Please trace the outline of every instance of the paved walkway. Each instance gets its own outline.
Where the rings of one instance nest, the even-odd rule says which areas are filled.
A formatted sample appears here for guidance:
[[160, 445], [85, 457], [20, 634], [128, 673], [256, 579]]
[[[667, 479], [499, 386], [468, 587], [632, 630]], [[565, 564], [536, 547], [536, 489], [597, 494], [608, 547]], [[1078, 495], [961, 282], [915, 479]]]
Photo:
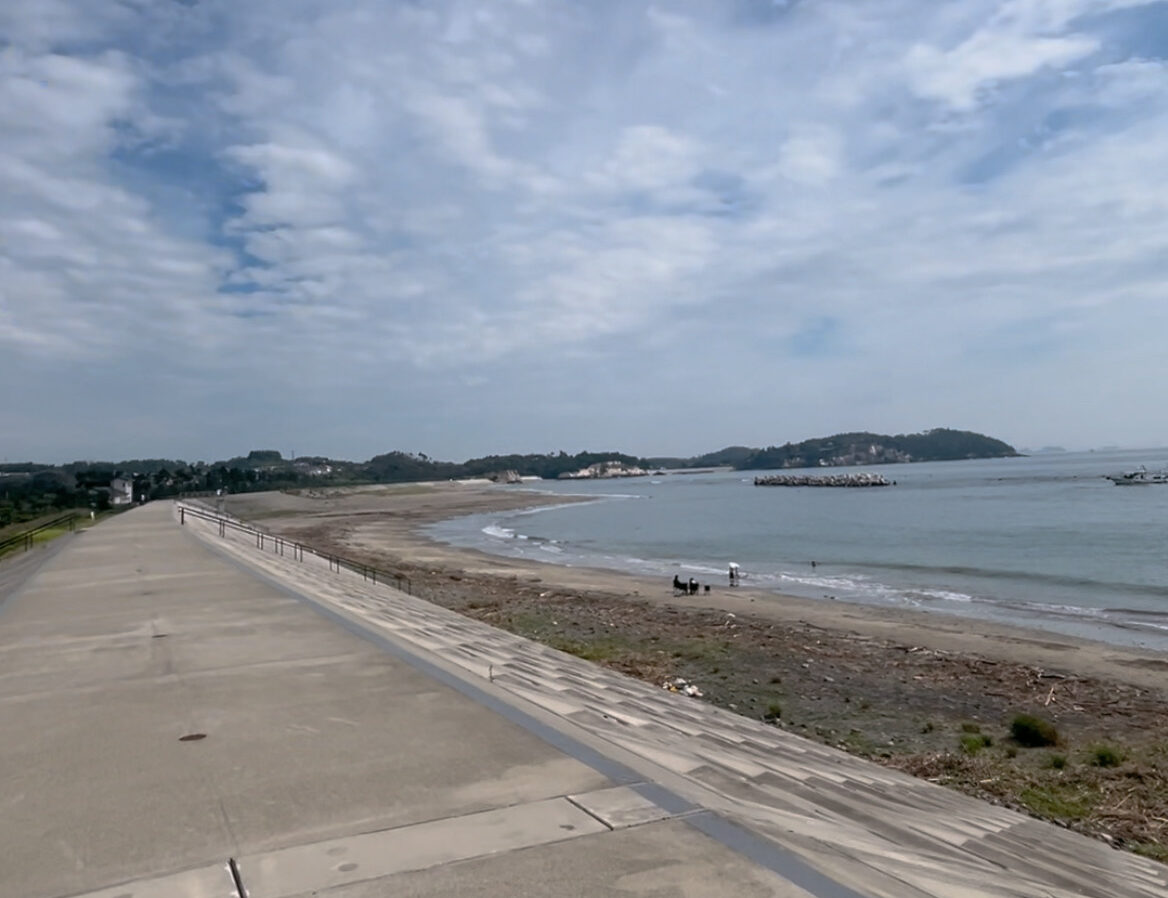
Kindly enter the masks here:
[[1144, 898], [1168, 895], [1165, 867], [610, 672], [345, 573], [310, 555], [299, 561], [190, 517], [180, 529], [168, 503], [156, 503], [100, 524], [50, 561], [0, 612], [0, 847], [0, 895], [52, 898], [81, 893], [111, 898], [228, 896], [239, 879], [254, 898], [316, 894], [336, 898], [412, 895], [752, 895], [889, 898], [1001, 896]]

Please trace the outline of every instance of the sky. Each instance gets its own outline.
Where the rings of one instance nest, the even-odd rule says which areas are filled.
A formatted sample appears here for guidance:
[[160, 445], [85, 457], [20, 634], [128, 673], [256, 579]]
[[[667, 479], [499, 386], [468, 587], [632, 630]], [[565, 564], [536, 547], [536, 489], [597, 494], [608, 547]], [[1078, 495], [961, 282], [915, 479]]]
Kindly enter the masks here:
[[899, 433], [942, 427], [976, 430], [1020, 446], [1168, 445], [1168, 61], [1168, 3], [1138, 0], [317, 0], [40, 0], [0, 4], [0, 459], [226, 458], [256, 448], [355, 459], [397, 449], [455, 461], [491, 453], [619, 450], [641, 455], [694, 455], [732, 444], [763, 446], [853, 430]]

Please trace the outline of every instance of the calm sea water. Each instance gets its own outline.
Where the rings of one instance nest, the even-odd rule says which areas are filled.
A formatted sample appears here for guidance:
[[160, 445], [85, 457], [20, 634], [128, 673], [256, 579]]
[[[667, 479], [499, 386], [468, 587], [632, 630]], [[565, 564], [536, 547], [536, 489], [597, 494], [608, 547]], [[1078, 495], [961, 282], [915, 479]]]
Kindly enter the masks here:
[[500, 554], [562, 564], [610, 568], [671, 579], [675, 573], [726, 589], [728, 562], [741, 564], [744, 585], [790, 594], [979, 617], [1168, 652], [1168, 486], [1117, 487], [1102, 477], [1144, 465], [1150, 469], [1168, 466], [1168, 450], [1052, 454], [1025, 458], [872, 467], [897, 482], [895, 487], [870, 489], [761, 488], [751, 484], [756, 471], [536, 484], [540, 492], [592, 496], [595, 502], [462, 518], [437, 524], [429, 532], [441, 541]]

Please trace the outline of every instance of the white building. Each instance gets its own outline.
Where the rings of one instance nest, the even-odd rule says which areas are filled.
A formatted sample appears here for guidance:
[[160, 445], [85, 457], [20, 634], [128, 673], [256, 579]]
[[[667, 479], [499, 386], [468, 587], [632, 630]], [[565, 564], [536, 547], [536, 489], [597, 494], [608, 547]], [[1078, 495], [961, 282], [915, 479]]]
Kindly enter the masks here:
[[110, 484], [110, 501], [112, 506], [130, 505], [133, 501], [133, 480], [123, 477], [117, 477], [112, 480]]

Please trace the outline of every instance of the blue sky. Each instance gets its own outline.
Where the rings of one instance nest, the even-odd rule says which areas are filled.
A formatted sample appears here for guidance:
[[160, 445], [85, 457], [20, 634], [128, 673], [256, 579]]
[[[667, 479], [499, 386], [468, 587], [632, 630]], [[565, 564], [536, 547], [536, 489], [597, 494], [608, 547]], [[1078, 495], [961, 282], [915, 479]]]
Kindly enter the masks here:
[[764, 445], [855, 429], [902, 432], [941, 426], [975, 429], [1023, 446], [1168, 445], [1168, 420], [1161, 413], [1168, 361], [1168, 3], [1137, 0], [704, 0], [646, 3], [635, 0], [247, 0], [41, 0], [0, 6], [0, 458], [51, 460], [156, 456], [214, 459], [261, 447], [358, 459], [395, 448], [456, 460], [492, 452], [620, 449], [640, 454], [694, 454], [730, 444]]

